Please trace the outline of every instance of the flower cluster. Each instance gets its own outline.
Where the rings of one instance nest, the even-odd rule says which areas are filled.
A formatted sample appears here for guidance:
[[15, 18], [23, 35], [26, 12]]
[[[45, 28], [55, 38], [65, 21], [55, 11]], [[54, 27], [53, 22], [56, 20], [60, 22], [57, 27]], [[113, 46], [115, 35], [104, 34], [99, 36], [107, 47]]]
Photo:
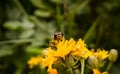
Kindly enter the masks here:
[[28, 62], [28, 63], [30, 66], [30, 68], [34, 68], [32, 67], [38, 65], [36, 64], [41, 64], [42, 68], [48, 67], [47, 72], [50, 74], [55, 74], [59, 73], [57, 71], [57, 67], [58, 65], [63, 67], [69, 70], [73, 70], [71, 69], [76, 68], [80, 65], [77, 63], [81, 62], [81, 74], [85, 73], [84, 72], [84, 68], [85, 60], [88, 60], [88, 67], [93, 70], [93, 73], [96, 74], [109, 74], [106, 72], [100, 73], [99, 68], [103, 67], [105, 62], [104, 61], [105, 59], [109, 57], [108, 51], [103, 50], [99, 49], [95, 52], [94, 49], [90, 50], [86, 47], [86, 45], [82, 39], [80, 39], [77, 41], [76, 41], [72, 38], [69, 39], [71, 40], [65, 40], [63, 35], [60, 33], [59, 32], [57, 36], [56, 33], [54, 37], [50, 42], [50, 47], [49, 47], [43, 51], [43, 57], [32, 57]]

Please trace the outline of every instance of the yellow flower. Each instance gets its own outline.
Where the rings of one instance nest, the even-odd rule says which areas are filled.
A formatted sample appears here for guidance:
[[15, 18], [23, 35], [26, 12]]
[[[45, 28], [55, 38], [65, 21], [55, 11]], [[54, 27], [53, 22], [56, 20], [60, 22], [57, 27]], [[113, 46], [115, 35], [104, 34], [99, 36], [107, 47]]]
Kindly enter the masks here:
[[97, 52], [94, 52], [94, 49], [91, 49], [92, 55], [90, 56], [95, 56], [97, 58], [98, 62], [99, 63], [95, 66], [100, 68], [103, 67], [105, 63], [104, 58], [105, 60], [108, 56], [108, 51], [99, 49], [97, 49]]
[[102, 73], [97, 69], [93, 69], [93, 74], [108, 74], [108, 72], [102, 72]]
[[93, 69], [93, 74], [101, 74], [99, 70], [97, 69]]
[[80, 39], [76, 42], [72, 37], [70, 40], [64, 40], [64, 39], [57, 44], [56, 46], [56, 50], [54, 50], [51, 46], [46, 50], [47, 52], [44, 56], [44, 58], [39, 58], [41, 57], [35, 58], [37, 57], [30, 58], [32, 59], [28, 61], [28, 65], [29, 63], [31, 68], [35, 65], [39, 65], [37, 64], [41, 63], [42, 68], [47, 67], [48, 67], [48, 73], [51, 74], [57, 74], [57, 70], [55, 69], [53, 69], [53, 65], [59, 62], [58, 60], [62, 58], [65, 59], [66, 56], [69, 55], [76, 56], [84, 58], [86, 58], [91, 55], [91, 52], [86, 48], [86, 44], [83, 43], [85, 42]]
[[48, 52], [45, 57], [45, 59], [44, 57], [41, 63], [42, 68], [49, 66], [48, 67], [48, 74], [57, 74], [57, 70], [52, 68], [52, 65], [56, 63], [58, 59], [59, 58], [55, 57], [55, 55], [56, 51], [55, 51], [50, 48], [48, 48]]
[[59, 59], [63, 58], [64, 60], [66, 55], [67, 56], [69, 53], [70, 55], [71, 50], [74, 49], [75, 46], [75, 42], [73, 38], [72, 38], [68, 41], [69, 40], [64, 40], [58, 43], [57, 48], [57, 50], [54, 50], [50, 48], [48, 48], [48, 51], [45, 57], [45, 59], [44, 57], [41, 63], [42, 67], [43, 68], [48, 66], [48, 73], [51, 74], [53, 73], [51, 72], [55, 72], [52, 74], [56, 74], [57, 72], [57, 70], [52, 68], [52, 65], [57, 63]]
[[34, 68], [32, 67], [39, 65], [37, 64], [41, 63], [42, 59], [41, 57], [32, 57], [28, 62], [30, 68]]
[[102, 74], [108, 74], [108, 72], [102, 72]]
[[72, 55], [81, 57], [86, 59], [87, 57], [91, 55], [91, 51], [90, 51], [86, 48], [86, 44], [84, 42], [84, 40], [83, 42], [80, 38], [77, 42], [75, 47], [72, 52]]
[[73, 53], [73, 51], [77, 48], [80, 50], [78, 51], [74, 52], [79, 54], [76, 54], [86, 58], [86, 55], [88, 58], [89, 54], [88, 52], [89, 52], [87, 48], [86, 48], [84, 43], [82, 43], [81, 38], [76, 44], [76, 41], [72, 38], [68, 41], [69, 40], [64, 40], [58, 43], [57, 48], [58, 49], [54, 50], [50, 48], [48, 48], [48, 51], [45, 57], [45, 59], [44, 57], [41, 63], [42, 67], [43, 68], [48, 66], [48, 73], [50, 69], [51, 71], [53, 69], [52, 66], [52, 65], [57, 63], [59, 59], [63, 58], [64, 60], [66, 56], [72, 53]]
[[52, 67], [52, 63], [53, 65], [57, 60], [57, 58], [55, 56], [55, 51], [50, 48], [48, 48], [48, 53], [45, 57], [45, 59], [44, 57], [41, 63], [42, 67], [42, 68], [46, 67], [49, 66], [47, 67]]
[[69, 41], [67, 40], [64, 41], [64, 40], [57, 45], [56, 56], [57, 57], [63, 57], [61, 58], [65, 59], [65, 56], [69, 54], [70, 54], [70, 53], [75, 47], [75, 42], [73, 38], [72, 37]]
[[98, 59], [102, 59], [103, 60], [107, 58], [108, 56], [108, 51], [104, 50], [98, 49], [96, 53], [95, 51], [95, 55]]

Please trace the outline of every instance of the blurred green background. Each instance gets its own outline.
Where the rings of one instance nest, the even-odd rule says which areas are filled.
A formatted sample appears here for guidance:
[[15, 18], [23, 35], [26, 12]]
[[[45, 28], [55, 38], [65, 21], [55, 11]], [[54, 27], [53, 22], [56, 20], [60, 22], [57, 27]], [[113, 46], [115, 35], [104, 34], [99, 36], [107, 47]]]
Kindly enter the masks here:
[[[49, 46], [49, 41], [52, 37], [54, 33], [59, 31], [63, 33], [68, 40], [72, 36], [76, 41], [79, 37], [80, 38], [84, 39], [86, 44], [88, 48], [103, 48], [107, 50], [109, 50], [113, 48], [118, 50], [118, 51], [120, 55], [120, 0], [0, 0], [0, 74], [43, 74], [46, 72], [38, 67], [33, 68], [35, 69], [29, 69], [27, 62], [30, 58], [31, 56], [35, 56], [40, 54], [42, 49], [44, 49]], [[109, 72], [111, 74], [120, 74], [120, 57], [118, 57], [118, 59], [111, 68]]]

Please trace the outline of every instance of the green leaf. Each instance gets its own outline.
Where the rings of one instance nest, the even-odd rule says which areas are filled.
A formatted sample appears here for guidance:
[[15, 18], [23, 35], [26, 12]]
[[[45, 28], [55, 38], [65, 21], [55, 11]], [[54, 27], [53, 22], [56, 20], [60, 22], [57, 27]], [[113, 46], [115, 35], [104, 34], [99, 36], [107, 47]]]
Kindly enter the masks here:
[[22, 24], [21, 27], [22, 28], [26, 30], [27, 29], [33, 29], [35, 25], [34, 23], [30, 21], [26, 18], [23, 18]]
[[46, 18], [51, 16], [51, 13], [52, 12], [48, 11], [37, 10], [33, 13], [37, 16]]
[[51, 2], [59, 4], [63, 4], [64, 2], [64, 0], [50, 0]]
[[5, 23], [4, 22], [4, 27], [10, 30], [14, 30], [23, 29], [21, 30], [27, 29], [31, 29], [35, 27], [33, 26], [35, 26], [33, 22], [29, 21], [27, 18], [23, 18], [22, 22], [16, 21], [9, 21]]
[[35, 31], [32, 29], [28, 29], [30, 30], [25, 30], [20, 34], [19, 38], [27, 38], [33, 35]]
[[13, 49], [12, 51], [11, 46], [7, 46], [6, 44], [6, 46], [4, 45], [2, 46], [0, 46], [0, 57], [11, 55], [13, 54]]
[[20, 26], [21, 24], [22, 26], [22, 23], [18, 21], [9, 21], [4, 23], [4, 27], [10, 30], [15, 30], [19, 28]]
[[44, 4], [42, 0], [30, 0], [33, 5], [39, 8], [48, 9], [48, 7]]
[[26, 50], [27, 53], [36, 54], [40, 54], [41, 52], [40, 48], [35, 46], [28, 46]]
[[5, 34], [5, 36], [9, 39], [17, 39], [19, 37], [19, 33], [16, 31], [7, 31]]

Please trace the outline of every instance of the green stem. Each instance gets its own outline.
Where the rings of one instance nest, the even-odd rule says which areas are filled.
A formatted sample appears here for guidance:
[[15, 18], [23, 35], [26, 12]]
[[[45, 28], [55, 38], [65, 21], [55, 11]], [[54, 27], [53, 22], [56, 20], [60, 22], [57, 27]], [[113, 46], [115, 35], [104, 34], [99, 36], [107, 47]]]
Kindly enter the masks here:
[[57, 12], [56, 17], [57, 21], [58, 29], [59, 30], [61, 31], [61, 23], [60, 25], [61, 21], [60, 12], [60, 8], [59, 4], [56, 3], [56, 14]]
[[27, 13], [23, 7], [18, 0], [13, 0], [22, 13], [26, 16], [27, 16]]
[[35, 40], [33, 39], [20, 39], [18, 40], [9, 40], [0, 42], [0, 46], [1, 44], [14, 43], [20, 43], [27, 42], [31, 42]]
[[114, 62], [110, 62], [106, 69], [107, 72], [111, 67], [113, 63]]
[[82, 59], [80, 60], [81, 64], [81, 74], [84, 74], [84, 66], [85, 62], [84, 61], [86, 60]]
[[69, 68], [69, 70], [70, 74], [73, 74], [73, 72], [72, 68]]

